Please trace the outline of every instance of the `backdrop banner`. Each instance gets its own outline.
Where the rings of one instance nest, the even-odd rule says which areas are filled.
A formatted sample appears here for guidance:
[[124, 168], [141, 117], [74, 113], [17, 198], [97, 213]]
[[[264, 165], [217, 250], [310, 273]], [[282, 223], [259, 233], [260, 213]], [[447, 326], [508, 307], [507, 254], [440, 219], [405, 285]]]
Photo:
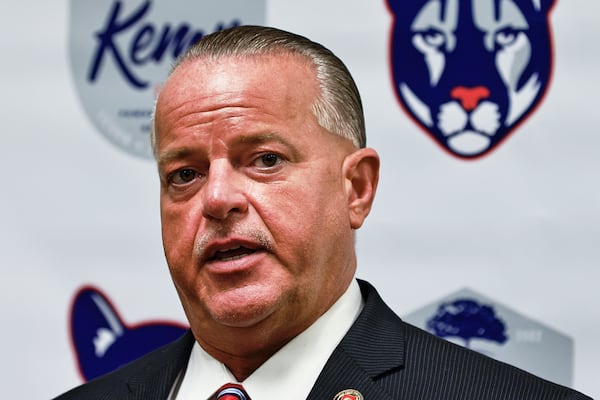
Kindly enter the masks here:
[[328, 47], [346, 63], [360, 89], [365, 110], [368, 144], [380, 153], [382, 164], [379, 189], [371, 215], [357, 234], [358, 276], [374, 284], [388, 304], [405, 320], [446, 339], [600, 398], [597, 380], [600, 328], [600, 187], [600, 136], [596, 131], [596, 93], [600, 93], [599, 3], [573, 0], [454, 0], [344, 0], [290, 2], [258, 0], [171, 0], [64, 0], [56, 2], [14, 2], [4, 7], [0, 43], [5, 62], [1, 76], [4, 147], [0, 173], [5, 186], [0, 201], [0, 257], [4, 343], [8, 353], [1, 365], [8, 398], [50, 398], [180, 336], [188, 326], [168, 272], [162, 249], [159, 210], [159, 182], [149, 141], [150, 119], [156, 97], [175, 60], [192, 43], [210, 32], [244, 24], [270, 25], [302, 34]]

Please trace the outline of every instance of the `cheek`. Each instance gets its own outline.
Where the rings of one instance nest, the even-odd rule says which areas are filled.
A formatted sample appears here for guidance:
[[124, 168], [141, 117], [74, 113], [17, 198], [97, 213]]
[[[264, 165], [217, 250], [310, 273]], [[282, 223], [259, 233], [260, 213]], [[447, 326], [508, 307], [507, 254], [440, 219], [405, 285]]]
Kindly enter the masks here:
[[326, 179], [315, 182], [306, 181], [301, 185], [290, 185], [290, 187], [282, 187], [259, 200], [259, 213], [278, 246], [286, 255], [300, 260], [304, 263], [313, 261], [322, 248], [326, 248], [344, 228], [348, 229], [348, 216], [347, 211], [344, 207], [345, 201], [343, 190], [335, 190], [341, 186], [338, 178], [331, 175]]
[[195, 209], [183, 204], [161, 203], [161, 214], [162, 236], [164, 251], [169, 267], [173, 270], [181, 269], [185, 267], [185, 263], [190, 261], [193, 254], [193, 249], [199, 221], [197, 217], [197, 213]]

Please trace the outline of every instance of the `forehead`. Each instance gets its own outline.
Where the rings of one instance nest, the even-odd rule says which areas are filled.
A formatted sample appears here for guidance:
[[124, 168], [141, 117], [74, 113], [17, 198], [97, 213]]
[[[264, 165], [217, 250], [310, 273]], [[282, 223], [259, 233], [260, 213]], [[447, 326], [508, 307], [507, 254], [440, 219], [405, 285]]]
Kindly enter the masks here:
[[176, 68], [161, 91], [157, 104], [157, 114], [171, 111], [187, 104], [201, 105], [204, 100], [213, 106], [221, 101], [234, 101], [238, 99], [251, 99], [259, 103], [266, 102], [291, 105], [303, 103], [312, 104], [319, 92], [316, 80], [315, 69], [308, 59], [298, 55], [285, 53], [261, 55], [241, 56], [231, 56], [215, 59], [206, 58], [187, 60]]
[[[283, 54], [277, 55], [190, 60], [178, 66], [164, 85], [157, 102], [155, 116], [155, 151], [160, 163], [161, 154], [180, 146], [211, 145], [212, 141], [233, 140], [239, 135], [250, 135], [276, 132], [288, 136], [306, 136], [308, 132], [317, 130], [318, 124], [313, 109], [319, 90], [314, 66], [304, 58], [296, 55]], [[305, 134], [297, 135], [300, 131]]]

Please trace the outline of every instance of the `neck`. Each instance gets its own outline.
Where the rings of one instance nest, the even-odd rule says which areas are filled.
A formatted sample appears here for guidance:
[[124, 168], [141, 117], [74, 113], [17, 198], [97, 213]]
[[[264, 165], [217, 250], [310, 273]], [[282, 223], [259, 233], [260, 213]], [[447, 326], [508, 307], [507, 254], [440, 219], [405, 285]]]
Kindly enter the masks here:
[[267, 330], [256, 332], [250, 332], [245, 329], [237, 328], [231, 332], [223, 333], [219, 335], [218, 347], [212, 344], [211, 338], [196, 336], [196, 339], [202, 348], [210, 355], [224, 364], [238, 381], [242, 382], [254, 372], [274, 354], [292, 339], [299, 333], [291, 334], [282, 337], [278, 336], [274, 338], [272, 333]]
[[[279, 350], [295, 337], [308, 328], [329, 309], [343, 294], [351, 282], [353, 274], [348, 279], [335, 289], [324, 291], [325, 296], [312, 298], [313, 304], [307, 304], [306, 309], [315, 310], [303, 317], [293, 313], [298, 308], [291, 308], [282, 315], [273, 315], [251, 326], [241, 327], [232, 326], [215, 323], [192, 326], [192, 330], [197, 341], [206, 352], [226, 366], [239, 382], [242, 382]], [[202, 322], [207, 323], [206, 318]]]

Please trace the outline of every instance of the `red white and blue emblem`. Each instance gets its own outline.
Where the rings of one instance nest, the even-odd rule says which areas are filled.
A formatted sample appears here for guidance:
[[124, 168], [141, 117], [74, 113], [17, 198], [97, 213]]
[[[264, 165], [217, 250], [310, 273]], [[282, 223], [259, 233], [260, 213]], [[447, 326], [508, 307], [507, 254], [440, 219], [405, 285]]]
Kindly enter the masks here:
[[395, 91], [403, 108], [422, 129], [444, 149], [454, 156], [465, 159], [483, 156], [496, 147], [529, 116], [540, 102], [548, 86], [552, 68], [552, 45], [549, 15], [555, 0], [387, 0], [394, 18], [391, 41], [391, 64]]

